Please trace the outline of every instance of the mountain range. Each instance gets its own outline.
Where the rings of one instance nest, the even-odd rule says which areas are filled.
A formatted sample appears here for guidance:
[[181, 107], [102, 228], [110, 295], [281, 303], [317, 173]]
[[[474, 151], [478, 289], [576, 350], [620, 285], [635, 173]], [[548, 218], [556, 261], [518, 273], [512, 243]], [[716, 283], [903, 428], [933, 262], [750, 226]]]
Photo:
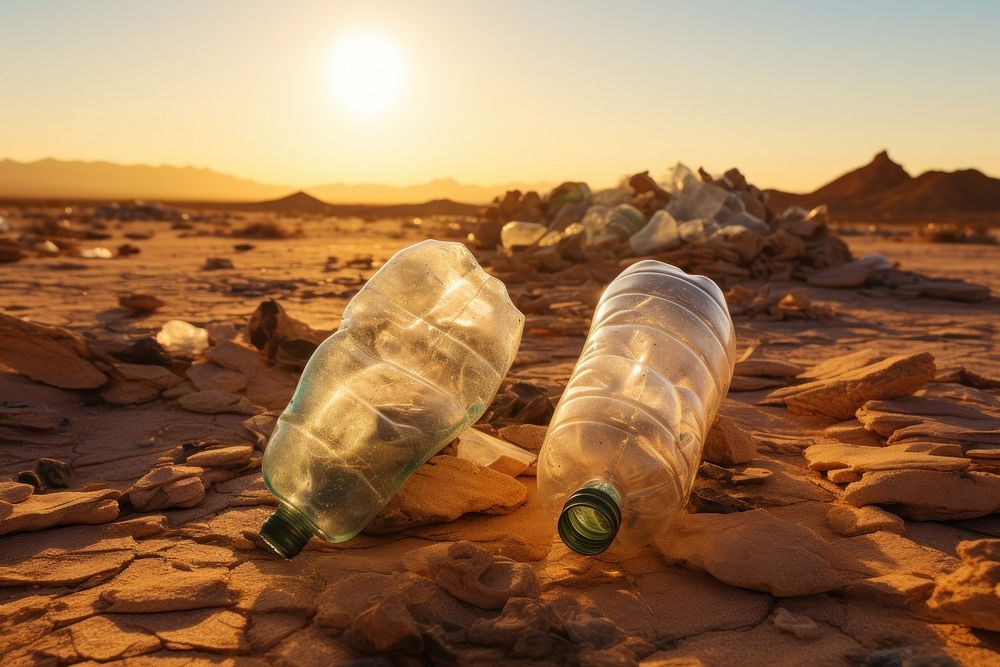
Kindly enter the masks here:
[[[279, 198], [301, 189], [297, 187], [262, 183], [202, 168], [168, 166], [126, 165], [102, 161], [65, 161], [49, 158], [32, 162], [0, 160], [0, 197], [26, 199], [140, 199], [197, 202], [248, 202]], [[460, 183], [448, 177], [421, 184], [402, 186], [379, 184], [321, 184], [306, 188], [311, 195], [325, 202], [343, 204], [401, 204], [443, 199], [483, 205], [510, 189], [549, 191], [556, 183], [509, 183], [487, 186]]]
[[810, 208], [827, 203], [832, 220], [857, 222], [994, 221], [1000, 220], [1000, 181], [974, 169], [951, 171], [928, 171], [914, 177], [882, 150], [867, 164], [843, 175], [810, 193], [798, 194], [772, 190], [767, 190], [768, 204], [777, 213], [792, 205]]

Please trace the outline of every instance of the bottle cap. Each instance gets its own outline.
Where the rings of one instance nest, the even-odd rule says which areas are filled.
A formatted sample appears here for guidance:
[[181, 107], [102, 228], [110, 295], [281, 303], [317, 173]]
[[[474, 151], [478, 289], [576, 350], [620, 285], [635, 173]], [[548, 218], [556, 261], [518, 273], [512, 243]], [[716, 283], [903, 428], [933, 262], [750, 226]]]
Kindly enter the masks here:
[[593, 486], [575, 491], [567, 500], [560, 515], [557, 526], [560, 538], [572, 550], [584, 555], [596, 555], [606, 550], [615, 539], [621, 523], [621, 512], [617, 499], [606, 491]]
[[313, 532], [306, 517], [299, 511], [285, 504], [281, 504], [278, 509], [265, 521], [260, 530], [260, 536], [273, 552], [282, 557], [288, 559], [292, 558], [301, 551], [312, 536]]

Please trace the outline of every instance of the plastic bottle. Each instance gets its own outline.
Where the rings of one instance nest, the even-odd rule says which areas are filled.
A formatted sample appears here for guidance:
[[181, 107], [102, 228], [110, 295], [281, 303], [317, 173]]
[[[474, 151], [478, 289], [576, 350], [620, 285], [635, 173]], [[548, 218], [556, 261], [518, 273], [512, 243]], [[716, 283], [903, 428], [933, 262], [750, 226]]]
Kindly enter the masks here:
[[511, 301], [502, 282], [486, 274], [463, 244], [428, 240], [397, 252], [350, 301], [343, 315], [341, 327], [317, 348], [304, 370], [294, 396], [278, 421], [263, 458], [263, 482], [280, 503], [278, 510], [263, 524], [260, 535], [278, 554], [290, 558], [299, 552], [313, 534], [332, 543], [346, 540], [357, 534], [388, 502], [409, 475], [480, 417], [493, 399], [518, 350], [524, 318]]
[[501, 242], [504, 248], [510, 249], [518, 247], [525, 247], [537, 244], [549, 231], [548, 227], [538, 223], [517, 221], [513, 221], [505, 224], [501, 230]]
[[540, 453], [538, 479], [540, 493], [563, 542], [578, 553], [595, 555], [614, 545], [616, 551], [627, 551], [649, 543], [667, 528], [686, 503], [698, 467], [706, 435], [731, 382], [735, 357], [735, 334], [721, 289], [707, 277], [689, 275], [673, 266], [648, 259], [630, 266], [609, 285], [598, 304], [584, 349], [553, 416]]

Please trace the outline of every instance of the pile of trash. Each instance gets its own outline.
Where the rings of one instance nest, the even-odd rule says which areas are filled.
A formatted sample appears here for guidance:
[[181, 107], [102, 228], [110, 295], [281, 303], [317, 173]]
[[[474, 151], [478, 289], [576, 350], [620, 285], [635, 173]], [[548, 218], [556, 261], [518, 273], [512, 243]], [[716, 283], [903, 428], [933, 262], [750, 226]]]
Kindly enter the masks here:
[[814, 271], [838, 266], [852, 260], [848, 246], [830, 230], [825, 206], [809, 211], [794, 207], [777, 216], [767, 207], [764, 192], [749, 183], [736, 168], [716, 177], [700, 169], [698, 173], [679, 163], [657, 181], [646, 172], [633, 174], [615, 188], [592, 192], [585, 183], [568, 182], [557, 187], [544, 199], [534, 192], [510, 191], [486, 210], [473, 235], [473, 241], [483, 250], [499, 249], [495, 256], [487, 259], [502, 276], [524, 280], [537, 273], [557, 273], [581, 264], [616, 275], [623, 260], [653, 256], [688, 271], [708, 275], [721, 282], [751, 278], [774, 280], [806, 279]]
[[123, 221], [127, 222], [134, 221], [163, 221], [174, 222], [189, 221], [192, 216], [176, 208], [165, 206], [158, 202], [146, 202], [137, 200], [122, 204], [117, 202], [108, 205], [96, 207], [91, 215], [91, 220]]

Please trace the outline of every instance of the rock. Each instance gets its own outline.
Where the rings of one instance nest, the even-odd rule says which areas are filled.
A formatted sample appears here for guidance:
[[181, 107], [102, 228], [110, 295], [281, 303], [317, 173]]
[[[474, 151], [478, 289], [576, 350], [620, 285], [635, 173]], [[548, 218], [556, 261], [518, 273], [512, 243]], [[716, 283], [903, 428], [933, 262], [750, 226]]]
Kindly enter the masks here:
[[960, 542], [956, 550], [962, 561], [961, 566], [952, 573], [937, 578], [927, 606], [948, 622], [958, 623], [1000, 633], [1000, 538]]
[[728, 417], [720, 415], [716, 419], [706, 438], [703, 455], [704, 460], [721, 465], [735, 465], [748, 462], [754, 458], [757, 453], [756, 446], [751, 435], [736, 422]]
[[70, 634], [69, 641], [80, 661], [89, 660], [104, 662], [131, 658], [154, 652], [161, 648], [162, 643], [155, 635], [102, 616], [93, 616], [76, 623], [61, 631]]
[[112, 365], [115, 376], [123, 380], [148, 384], [159, 389], [167, 389], [182, 382], [181, 378], [166, 368], [158, 365], [125, 363], [119, 363]]
[[879, 255], [875, 255], [851, 261], [837, 266], [819, 270], [809, 275], [806, 281], [812, 286], [832, 288], [859, 288], [864, 286], [870, 276], [877, 270], [883, 270], [891, 268], [890, 264]]
[[898, 516], [875, 507], [863, 507], [859, 508], [842, 505], [834, 505], [827, 511], [826, 518], [830, 526], [839, 534], [847, 537], [866, 534], [881, 531], [887, 531], [902, 534], [905, 530], [905, 524]]
[[242, 422], [243, 427], [251, 434], [261, 450], [265, 449], [269, 438], [277, 422], [278, 415], [270, 412], [265, 412], [254, 416]]
[[113, 379], [100, 393], [101, 398], [106, 402], [115, 405], [136, 405], [150, 402], [159, 398], [161, 390], [155, 386], [144, 382], [137, 382]]
[[771, 619], [775, 627], [781, 631], [792, 635], [803, 640], [811, 640], [816, 639], [822, 635], [822, 630], [816, 622], [809, 617], [794, 614], [783, 608], [778, 607]]
[[387, 534], [426, 524], [452, 521], [466, 513], [508, 514], [525, 502], [527, 495], [527, 488], [514, 478], [465, 460], [450, 456], [436, 456], [412, 474], [388, 504], [365, 528], [367, 534]]
[[45, 488], [49, 489], [54, 488], [66, 488], [70, 486], [72, 475], [72, 466], [67, 462], [45, 457], [37, 459], [36, 466], [36, 471]]
[[235, 268], [232, 260], [226, 258], [210, 257], [205, 260], [205, 264], [201, 267], [203, 271], [218, 270], [231, 269]]
[[547, 427], [534, 424], [515, 424], [502, 427], [498, 432], [499, 437], [537, 455], [540, 451], [542, 445], [547, 431]]
[[909, 469], [868, 472], [860, 480], [845, 487], [844, 500], [854, 506], [881, 505], [891, 507], [894, 512], [908, 518], [920, 521], [974, 518], [1000, 512], [1000, 476], [983, 472], [946, 472], [930, 470]]
[[904, 451], [882, 447], [872, 447], [827, 443], [810, 446], [803, 452], [811, 470], [826, 471], [844, 468], [859, 472], [883, 470], [915, 469], [949, 471], [960, 471], [968, 468], [971, 463], [970, 459], [947, 456], [939, 456], [916, 452]]
[[154, 295], [135, 293], [119, 295], [118, 302], [121, 307], [129, 309], [139, 313], [153, 313], [160, 309], [166, 304]]
[[544, 602], [528, 598], [510, 597], [498, 617], [477, 619], [470, 625], [467, 631], [468, 640], [475, 644], [486, 646], [497, 646], [510, 650], [515, 657], [539, 659], [547, 657], [554, 649], [554, 640], [548, 633], [560, 623], [552, 608]]
[[34, 431], [42, 432], [59, 430], [67, 424], [68, 420], [60, 413], [46, 406], [35, 406], [19, 403], [5, 402], [0, 404], [0, 426], [7, 426]]
[[118, 490], [107, 489], [87, 492], [59, 492], [31, 495], [21, 502], [13, 505], [13, 509], [0, 523], [0, 535], [18, 532], [30, 532], [42, 530], [58, 525], [107, 523], [117, 518], [119, 511], [117, 499], [122, 495]]
[[201, 477], [204, 471], [201, 467], [175, 465], [154, 469], [138, 480], [123, 494], [123, 499], [140, 511], [152, 511], [174, 507], [193, 507], [200, 503], [205, 494], [205, 486]]
[[935, 372], [934, 357], [928, 353], [895, 356], [828, 378], [777, 390], [769, 395], [761, 404], [768, 405], [784, 405], [795, 414], [826, 416], [841, 420], [852, 418], [860, 407], [870, 400], [893, 398], [910, 395], [925, 384], [933, 380]]
[[194, 364], [187, 369], [186, 374], [188, 378], [199, 391], [214, 391], [237, 393], [247, 386], [247, 377], [240, 373], [209, 362]]
[[0, 363], [34, 380], [65, 389], [93, 389], [104, 385], [108, 378], [85, 358], [87, 353], [85, 344], [79, 337], [63, 329], [31, 323], [0, 312]]
[[261, 303], [251, 316], [247, 327], [250, 341], [267, 359], [302, 369], [317, 346], [327, 337], [329, 333], [315, 330], [308, 325], [288, 315], [280, 304], [272, 299]]
[[21, 503], [34, 493], [35, 487], [29, 484], [7, 481], [0, 481], [0, 501], [11, 503]]
[[536, 575], [530, 566], [493, 554], [471, 542], [464, 541], [451, 543], [444, 550], [435, 550], [425, 562], [414, 566], [414, 571], [426, 576], [457, 599], [483, 609], [502, 609], [510, 598], [537, 598], [539, 594], [539, 585]]
[[934, 586], [934, 580], [926, 577], [908, 573], [890, 573], [857, 581], [848, 588], [848, 592], [853, 596], [861, 599], [870, 600], [880, 605], [890, 607], [908, 607], [919, 601], [926, 600]]
[[729, 392], [747, 392], [786, 386], [788, 382], [780, 378], [766, 377], [750, 377], [734, 375], [731, 382]]
[[990, 298], [991, 291], [988, 285], [978, 284], [965, 281], [920, 279], [912, 283], [900, 285], [896, 287], [899, 292], [915, 298], [922, 296], [964, 302], [981, 302]]
[[153, 586], [145, 579], [130, 582], [124, 586], [112, 585], [101, 592], [100, 597], [106, 604], [105, 612], [130, 614], [175, 611], [227, 606], [232, 605], [232, 596], [227, 583], [228, 571], [216, 569], [202, 569], [188, 572], [177, 570], [159, 578]]
[[207, 330], [180, 320], [170, 320], [163, 325], [154, 340], [165, 350], [171, 354], [186, 358], [194, 358], [200, 355], [207, 349], [209, 337]]
[[193, 392], [179, 397], [178, 402], [184, 409], [194, 412], [211, 414], [226, 413], [244, 414], [249, 415], [256, 414], [261, 411], [242, 395], [218, 390], [206, 390]]
[[517, 446], [471, 428], [459, 435], [456, 450], [456, 454], [458, 458], [470, 461], [480, 466], [515, 477], [519, 475], [535, 464], [538, 456]]
[[807, 595], [839, 589], [852, 579], [841, 567], [841, 559], [831, 546], [810, 529], [781, 520], [764, 510], [753, 510], [732, 514], [683, 514], [665, 534], [654, 542], [654, 547], [669, 561], [706, 572], [722, 582], [733, 586], [766, 592], [779, 597]]
[[116, 533], [133, 537], [139, 539], [163, 533], [167, 528], [165, 516], [160, 516], [148, 515], [115, 522], [108, 525], [108, 529]]
[[372, 653], [401, 652], [410, 652], [419, 651], [423, 646], [423, 639], [420, 631], [410, 613], [398, 597], [388, 597], [358, 615], [345, 633], [345, 638], [350, 645], [359, 650]]
[[234, 445], [212, 449], [209, 449], [194, 453], [187, 457], [186, 464], [206, 468], [222, 467], [241, 468], [249, 464], [253, 454], [253, 447], [249, 445]]
[[734, 375], [748, 377], [791, 378], [798, 376], [803, 372], [802, 366], [789, 362], [760, 356], [758, 352], [759, 348], [751, 347], [735, 362]]
[[261, 365], [261, 356], [258, 351], [231, 341], [224, 341], [209, 349], [206, 355], [206, 360], [224, 368], [237, 372], [246, 377], [251, 377]]

